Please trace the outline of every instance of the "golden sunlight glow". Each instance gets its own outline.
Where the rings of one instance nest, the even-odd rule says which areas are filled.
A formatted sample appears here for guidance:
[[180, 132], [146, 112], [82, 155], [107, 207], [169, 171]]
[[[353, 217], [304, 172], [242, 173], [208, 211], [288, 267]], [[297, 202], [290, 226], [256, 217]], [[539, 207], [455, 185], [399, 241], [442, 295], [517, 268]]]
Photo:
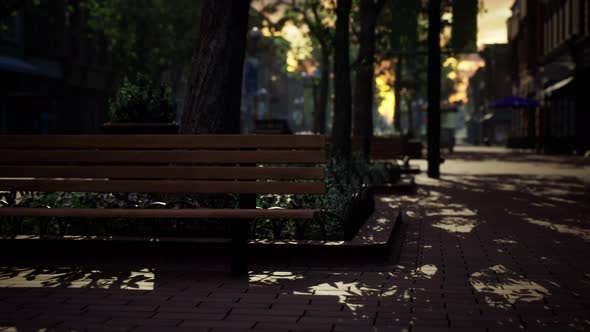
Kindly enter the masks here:
[[456, 66], [458, 62], [458, 60], [457, 59], [453, 57], [448, 57], [443, 64], [444, 67], [451, 66]]
[[395, 95], [394, 91], [388, 82], [392, 75], [389, 71], [385, 71], [381, 74], [375, 77], [375, 79], [378, 95], [381, 101], [378, 107], [378, 112], [384, 119], [388, 124], [392, 124], [395, 111]]
[[261, 32], [264, 37], [272, 37], [276, 35], [276, 33], [273, 33], [268, 26], [265, 26], [261, 28]]
[[476, 57], [471, 56], [461, 61], [457, 64], [457, 70], [463, 72], [474, 72], [479, 68], [484, 66], [484, 63], [482, 59], [478, 57], [474, 58]]
[[460, 102], [468, 102], [467, 92], [469, 79], [479, 68], [484, 66], [483, 60], [476, 54], [472, 54], [463, 56], [459, 59], [452, 58], [452, 62], [455, 66], [455, 70], [448, 75], [448, 78], [455, 81], [455, 93], [450, 96], [448, 101], [451, 103]]
[[291, 23], [286, 23], [281, 32], [281, 36], [290, 43], [291, 47], [287, 54], [287, 69], [289, 72], [293, 72], [297, 70], [299, 66], [300, 61], [307, 59], [311, 57], [312, 48], [311, 41], [305, 35], [304, 31]]
[[[483, 0], [484, 10], [478, 14], [478, 44], [480, 48], [485, 44], [507, 42], [506, 20], [510, 15], [510, 10], [513, 0]], [[317, 67], [317, 63], [310, 62], [312, 49], [311, 42], [306, 34], [307, 27], [298, 27], [288, 22], [281, 31], [273, 33], [277, 36], [281, 36], [291, 43], [291, 47], [287, 55], [287, 68], [289, 72], [304, 71], [311, 73]], [[478, 68], [483, 65], [476, 53], [471, 55], [448, 59], [449, 64], [452, 63], [456, 70], [448, 74], [448, 78], [456, 82], [455, 93], [448, 98], [450, 103], [467, 101], [467, 91], [468, 80]], [[378, 108], [379, 114], [385, 118], [387, 122], [391, 124], [394, 113], [395, 97], [392, 89], [382, 84], [378, 92], [382, 100]], [[283, 13], [284, 8], [279, 6], [279, 11], [271, 16], [271, 20], [277, 21]], [[255, 9], [261, 9], [268, 1], [256, 1], [252, 4]], [[269, 36], [273, 34], [267, 26], [262, 26], [261, 30], [264, 36]], [[325, 18], [325, 25], [333, 26], [332, 18]], [[331, 1], [324, 1], [323, 6], [331, 6]], [[446, 42], [441, 39], [441, 43]]]
[[10, 277], [10, 281], [20, 287], [33, 288], [46, 288], [50, 287], [67, 288], [82, 288], [113, 289], [138, 290], [142, 291], [154, 289], [155, 277], [153, 270], [147, 268], [134, 271], [115, 272], [96, 270], [85, 270], [65, 267], [59, 268], [42, 270], [35, 268], [13, 268], [13, 273]]
[[[263, 26], [260, 28], [263, 36], [270, 37], [274, 36], [281, 37], [290, 43], [290, 48], [287, 53], [286, 63], [288, 72], [294, 72], [303, 69], [308, 72], [313, 72], [313, 69], [309, 69], [309, 63], [306, 65], [301, 63], [304, 60], [308, 60], [312, 58], [311, 54], [313, 49], [311, 41], [306, 33], [308, 28], [305, 26], [299, 27], [290, 22], [286, 22], [280, 31], [272, 31], [267, 22], [263, 22]], [[283, 16], [286, 6], [279, 6], [277, 12], [273, 13], [268, 16], [269, 20], [275, 23]], [[252, 2], [252, 7], [259, 11], [271, 1], [264, 1], [260, 0]]]

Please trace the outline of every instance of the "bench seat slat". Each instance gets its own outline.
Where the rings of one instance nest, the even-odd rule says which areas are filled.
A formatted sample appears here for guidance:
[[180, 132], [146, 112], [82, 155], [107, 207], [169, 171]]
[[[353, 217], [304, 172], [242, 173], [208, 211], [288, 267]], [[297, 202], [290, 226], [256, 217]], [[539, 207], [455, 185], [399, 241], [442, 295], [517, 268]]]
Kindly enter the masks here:
[[156, 180], [119, 180], [97, 179], [66, 179], [62, 180], [48, 179], [0, 179], [0, 190], [9, 191], [34, 191], [57, 192], [147, 192], [174, 193], [248, 193], [271, 194], [324, 194], [326, 185], [322, 182], [265, 182], [243, 181], [222, 181]]
[[74, 178], [149, 179], [262, 179], [285, 180], [320, 180], [325, 178], [325, 169], [317, 167], [281, 167], [213, 166], [86, 166], [0, 166], [0, 177]]
[[326, 161], [325, 152], [321, 151], [192, 151], [182, 150], [174, 151], [168, 150], [164, 151], [118, 150], [81, 150], [75, 151], [53, 150], [22, 151], [0, 150], [0, 162], [5, 163], [120, 163], [131, 163], [135, 164], [146, 163], [194, 163], [201, 164], [224, 163], [322, 163]]
[[263, 218], [282, 219], [312, 219], [321, 211], [318, 209], [102, 209], [80, 208], [49, 208], [45, 209], [39, 208], [0, 208], [0, 216], [28, 217], [69, 217], [92, 218], [181, 218], [185, 219], [192, 218], [247, 219]]
[[301, 149], [324, 149], [326, 143], [325, 136], [315, 135], [194, 135], [0, 135], [0, 148], [80, 148], [113, 149], [128, 148], [149, 149], [216, 148], [278, 148]]

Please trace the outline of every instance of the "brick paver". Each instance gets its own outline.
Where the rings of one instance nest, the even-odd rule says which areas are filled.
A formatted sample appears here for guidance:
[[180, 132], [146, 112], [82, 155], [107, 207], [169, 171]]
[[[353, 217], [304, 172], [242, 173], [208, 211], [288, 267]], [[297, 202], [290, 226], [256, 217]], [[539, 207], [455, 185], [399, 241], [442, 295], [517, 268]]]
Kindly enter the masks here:
[[565, 331], [590, 329], [590, 269], [586, 263], [590, 248], [588, 164], [585, 160], [512, 154], [507, 161], [502, 161], [502, 151], [460, 150], [443, 165], [440, 182], [419, 176], [416, 195], [391, 198], [392, 214], [398, 204], [403, 204], [405, 211], [403, 250], [396, 264], [340, 265], [327, 261], [324, 267], [276, 266], [254, 262], [249, 279], [232, 279], [225, 273], [187, 264], [128, 260], [124, 257], [114, 258], [108, 263], [78, 262], [54, 264], [49, 258], [34, 263], [2, 264], [0, 277], [0, 331], [45, 329], [60, 331], [82, 330], [145, 331], [512, 331], [520, 330]]

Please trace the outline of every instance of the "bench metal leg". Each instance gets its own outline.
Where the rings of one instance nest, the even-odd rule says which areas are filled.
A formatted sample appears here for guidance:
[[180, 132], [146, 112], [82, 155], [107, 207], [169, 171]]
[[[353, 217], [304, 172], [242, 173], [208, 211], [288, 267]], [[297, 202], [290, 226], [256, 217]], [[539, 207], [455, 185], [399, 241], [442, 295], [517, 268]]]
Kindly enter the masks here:
[[[250, 229], [248, 220], [242, 220], [231, 220], [231, 233], [232, 237], [231, 252], [232, 257], [231, 270], [232, 275], [239, 276], [248, 275], [248, 245], [249, 231]], [[244, 209], [256, 209], [256, 200], [257, 198], [255, 194], [241, 194], [239, 198], [239, 208]]]
[[232, 238], [231, 247], [231, 274], [235, 276], [242, 276], [248, 274], [248, 244], [249, 222], [245, 220], [241, 220], [231, 220], [231, 227]]

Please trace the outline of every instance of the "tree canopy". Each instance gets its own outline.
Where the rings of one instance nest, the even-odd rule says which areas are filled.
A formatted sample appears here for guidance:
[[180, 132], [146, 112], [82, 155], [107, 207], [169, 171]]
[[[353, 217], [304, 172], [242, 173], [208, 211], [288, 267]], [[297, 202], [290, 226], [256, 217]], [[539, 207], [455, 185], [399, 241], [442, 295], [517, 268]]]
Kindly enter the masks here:
[[68, 10], [72, 12], [81, 11], [88, 13], [88, 26], [91, 32], [98, 36], [105, 36], [112, 54], [114, 67], [120, 71], [129, 73], [144, 72], [154, 75], [160, 74], [165, 69], [189, 62], [192, 49], [196, 40], [201, 10], [201, 0], [143, 0], [139, 1], [119, 0], [102, 1], [98, 0], [83, 0], [79, 1], [69, 1]]

